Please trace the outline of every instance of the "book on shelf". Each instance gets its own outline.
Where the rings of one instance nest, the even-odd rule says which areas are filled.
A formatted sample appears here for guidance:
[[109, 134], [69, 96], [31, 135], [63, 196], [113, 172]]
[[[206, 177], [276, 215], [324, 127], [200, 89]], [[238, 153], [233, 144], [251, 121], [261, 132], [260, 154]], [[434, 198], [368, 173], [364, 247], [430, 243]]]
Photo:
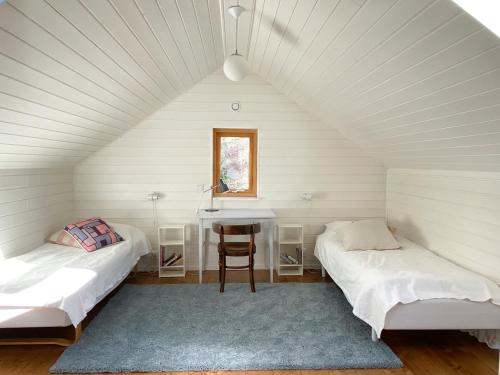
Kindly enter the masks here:
[[171, 266], [178, 265], [182, 262], [183, 258], [181, 253], [170, 265]]
[[176, 253], [172, 253], [170, 256], [165, 259], [164, 258], [163, 250], [161, 256], [162, 260], [161, 265], [164, 266], [177, 256]]
[[291, 256], [287, 254], [283, 253], [281, 253], [280, 256], [281, 259], [285, 262], [289, 264], [299, 264], [298, 260], [297, 260]]
[[165, 262], [163, 266], [166, 267], [175, 265], [179, 263], [182, 259], [182, 254], [177, 254], [175, 253], [167, 259], [169, 260]]
[[288, 264], [291, 264], [291, 262], [285, 254], [281, 253], [280, 255], [280, 259], [284, 262]]
[[296, 248], [296, 257], [300, 265], [302, 263], [303, 257], [303, 249], [299, 248]]

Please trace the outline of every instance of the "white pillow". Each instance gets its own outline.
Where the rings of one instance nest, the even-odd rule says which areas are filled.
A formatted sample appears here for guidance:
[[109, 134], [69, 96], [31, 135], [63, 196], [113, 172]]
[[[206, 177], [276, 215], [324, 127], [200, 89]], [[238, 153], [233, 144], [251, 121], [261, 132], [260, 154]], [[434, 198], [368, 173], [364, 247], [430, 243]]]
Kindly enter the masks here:
[[336, 230], [337, 236], [342, 243], [346, 251], [357, 250], [381, 250], [398, 249], [401, 247], [392, 235], [385, 224], [382, 220], [361, 220], [342, 226]]
[[333, 221], [333, 222], [325, 224], [327, 230], [331, 230], [335, 231], [340, 228], [348, 224], [350, 224], [354, 222], [355, 221]]

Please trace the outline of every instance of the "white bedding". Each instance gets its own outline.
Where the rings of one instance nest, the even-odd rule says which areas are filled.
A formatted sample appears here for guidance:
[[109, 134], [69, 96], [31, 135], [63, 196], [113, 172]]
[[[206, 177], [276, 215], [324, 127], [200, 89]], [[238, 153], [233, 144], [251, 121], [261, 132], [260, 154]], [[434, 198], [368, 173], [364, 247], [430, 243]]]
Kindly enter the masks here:
[[479, 302], [489, 301], [500, 306], [500, 287], [488, 279], [465, 269], [402, 237], [396, 237], [402, 248], [398, 250], [372, 251], [344, 251], [343, 246], [336, 236], [335, 230], [327, 229], [317, 240], [314, 253], [336, 283], [342, 290], [353, 308], [353, 313], [372, 327], [380, 338], [388, 311], [399, 303], [405, 304], [421, 300], [441, 298], [466, 299]]
[[0, 308], [31, 308], [44, 307], [61, 309], [67, 313], [73, 325], [78, 325], [99, 300], [122, 281], [134, 266], [140, 257], [151, 251], [151, 246], [144, 233], [138, 229], [127, 225], [109, 223], [126, 240], [117, 244], [90, 253], [78, 248], [47, 243], [36, 249], [20, 256], [0, 261]]

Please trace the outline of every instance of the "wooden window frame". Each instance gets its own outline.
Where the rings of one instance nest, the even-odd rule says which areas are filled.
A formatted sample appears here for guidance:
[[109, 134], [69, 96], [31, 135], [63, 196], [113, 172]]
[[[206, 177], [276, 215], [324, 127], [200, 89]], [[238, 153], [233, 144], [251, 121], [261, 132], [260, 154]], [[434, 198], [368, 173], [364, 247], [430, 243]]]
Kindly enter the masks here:
[[220, 141], [222, 137], [247, 137], [250, 139], [249, 182], [249, 189], [245, 191], [220, 193], [216, 187], [213, 191], [213, 197], [257, 197], [257, 161], [258, 129], [243, 129], [221, 128], [213, 128], [213, 185], [217, 186], [220, 175]]

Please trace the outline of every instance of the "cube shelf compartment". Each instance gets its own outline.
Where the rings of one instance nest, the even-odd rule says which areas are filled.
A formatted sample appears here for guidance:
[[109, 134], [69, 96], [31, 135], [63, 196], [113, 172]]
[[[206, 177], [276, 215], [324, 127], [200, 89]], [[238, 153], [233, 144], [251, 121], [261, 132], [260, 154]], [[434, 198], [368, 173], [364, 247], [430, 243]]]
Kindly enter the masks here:
[[[303, 275], [303, 254], [304, 250], [303, 245], [303, 225], [299, 224], [279, 224], [277, 227], [277, 236], [275, 256], [276, 271], [278, 276], [285, 275]], [[299, 263], [290, 263], [285, 259], [282, 258], [283, 255], [293, 257]]]
[[[159, 277], [185, 277], [185, 224], [179, 225], [159, 226], [158, 231], [159, 257], [158, 256], [159, 266]], [[174, 254], [181, 257], [178, 261], [170, 265], [166, 265], [168, 259]]]

